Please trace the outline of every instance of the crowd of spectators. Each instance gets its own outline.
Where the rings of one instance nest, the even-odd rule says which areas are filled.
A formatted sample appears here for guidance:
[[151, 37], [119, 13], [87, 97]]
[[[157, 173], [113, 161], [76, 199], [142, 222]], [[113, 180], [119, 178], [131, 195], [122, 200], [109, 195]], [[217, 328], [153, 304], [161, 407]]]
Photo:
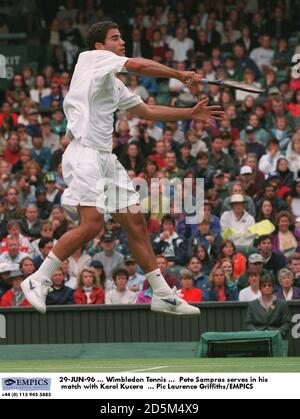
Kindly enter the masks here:
[[[192, 69], [210, 80], [224, 78], [244, 81], [266, 89], [261, 95], [204, 85], [187, 87], [177, 80], [155, 79], [122, 73], [118, 76], [147, 103], [183, 107], [193, 107], [199, 100], [209, 97], [209, 104], [220, 104], [226, 112], [222, 122], [207, 126], [200, 121], [167, 122], [140, 120], [125, 112], [116, 112], [113, 139], [113, 150], [133, 180], [145, 180], [150, 187], [152, 179], [191, 179], [194, 185], [197, 178], [204, 178], [204, 217], [200, 223], [187, 224], [185, 210], [179, 211], [165, 188], [160, 184], [156, 200], [141, 195], [141, 206], [145, 214], [149, 234], [158, 263], [169, 285], [176, 286], [187, 301], [250, 301], [260, 297], [259, 281], [262, 275], [272, 274], [276, 298], [288, 300], [300, 298], [300, 80], [292, 69], [292, 56], [300, 51], [298, 1], [219, 0], [211, 1], [140, 0], [131, 3], [122, 19], [127, 56], [150, 58], [179, 70]], [[78, 54], [85, 49], [85, 37], [89, 26], [96, 21], [114, 19], [114, 15], [107, 15], [100, 2], [87, 1], [84, 7], [74, 0], [59, 7], [55, 17], [48, 25], [42, 20], [42, 35], [40, 41], [49, 51], [49, 63], [36, 74], [28, 64], [14, 74], [0, 104], [0, 289], [1, 305], [28, 305], [20, 289], [20, 281], [38, 268], [60, 237], [79, 222], [77, 217], [61, 208], [61, 196], [66, 186], [62, 174], [61, 160], [68, 144], [63, 106]], [[47, 304], [138, 304], [151, 302], [152, 291], [130, 252], [124, 231], [107, 213], [103, 232], [73, 254], [53, 276], [53, 291], [47, 296]], [[10, 27], [1, 16], [0, 33], [10, 33]], [[170, 205], [169, 214], [162, 211], [168, 200]]]

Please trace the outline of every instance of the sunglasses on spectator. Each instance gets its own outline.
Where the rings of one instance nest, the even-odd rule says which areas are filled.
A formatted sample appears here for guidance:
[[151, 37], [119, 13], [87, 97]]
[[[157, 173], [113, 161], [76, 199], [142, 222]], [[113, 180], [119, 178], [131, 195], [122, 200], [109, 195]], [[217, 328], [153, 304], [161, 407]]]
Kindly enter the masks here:
[[270, 287], [270, 288], [274, 286], [271, 284], [266, 283], [268, 284], [264, 284], [263, 283], [262, 288], [265, 288]]

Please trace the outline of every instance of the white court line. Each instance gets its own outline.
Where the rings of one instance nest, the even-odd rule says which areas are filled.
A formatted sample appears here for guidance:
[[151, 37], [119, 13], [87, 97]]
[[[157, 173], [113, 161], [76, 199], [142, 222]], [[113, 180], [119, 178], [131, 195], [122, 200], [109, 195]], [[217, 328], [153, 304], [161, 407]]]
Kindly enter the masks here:
[[159, 367], [146, 368], [133, 370], [131, 371], [125, 371], [125, 373], [130, 373], [141, 372], [155, 370], [166, 368], [169, 368], [169, 366], [157, 366]]

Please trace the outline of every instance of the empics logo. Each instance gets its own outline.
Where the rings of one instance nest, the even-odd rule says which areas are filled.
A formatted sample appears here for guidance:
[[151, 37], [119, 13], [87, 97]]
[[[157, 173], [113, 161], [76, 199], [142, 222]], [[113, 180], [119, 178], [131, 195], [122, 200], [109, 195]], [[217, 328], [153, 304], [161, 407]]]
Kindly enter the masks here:
[[0, 315], [0, 337], [1, 339], [5, 339], [6, 337], [6, 320], [4, 316], [2, 315]]
[[28, 391], [45, 390], [50, 391], [51, 384], [51, 380], [50, 378], [38, 377], [31, 378], [17, 377], [11, 377], [7, 378], [3, 378], [2, 381], [2, 390], [23, 390]]

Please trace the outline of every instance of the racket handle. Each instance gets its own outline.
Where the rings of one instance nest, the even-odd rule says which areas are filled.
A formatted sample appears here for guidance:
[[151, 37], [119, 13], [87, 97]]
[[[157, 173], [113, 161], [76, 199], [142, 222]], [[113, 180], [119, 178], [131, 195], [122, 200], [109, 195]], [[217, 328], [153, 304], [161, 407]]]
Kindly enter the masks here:
[[202, 78], [200, 82], [202, 84], [209, 84], [210, 83], [208, 79], [204, 78]]

